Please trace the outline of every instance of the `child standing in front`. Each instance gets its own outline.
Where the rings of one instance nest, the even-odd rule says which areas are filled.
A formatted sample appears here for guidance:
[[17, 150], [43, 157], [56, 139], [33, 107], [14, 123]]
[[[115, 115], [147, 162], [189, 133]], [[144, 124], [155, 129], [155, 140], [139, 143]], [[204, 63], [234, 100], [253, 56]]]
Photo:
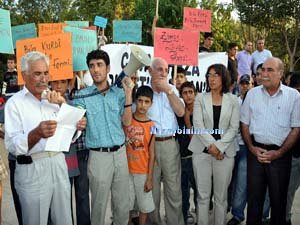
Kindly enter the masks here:
[[152, 212], [155, 208], [152, 195], [152, 182], [154, 162], [154, 145], [155, 135], [151, 133], [151, 127], [154, 127], [154, 122], [149, 119], [146, 114], [152, 103], [153, 96], [153, 92], [151, 88], [147, 86], [141, 86], [137, 91], [135, 100], [136, 106], [136, 110], [133, 114], [130, 125], [124, 127], [127, 143], [126, 148], [127, 152], [128, 164], [130, 175], [130, 209], [133, 209], [135, 201], [136, 200], [139, 212], [139, 225], [146, 225], [146, 221], [148, 213]]

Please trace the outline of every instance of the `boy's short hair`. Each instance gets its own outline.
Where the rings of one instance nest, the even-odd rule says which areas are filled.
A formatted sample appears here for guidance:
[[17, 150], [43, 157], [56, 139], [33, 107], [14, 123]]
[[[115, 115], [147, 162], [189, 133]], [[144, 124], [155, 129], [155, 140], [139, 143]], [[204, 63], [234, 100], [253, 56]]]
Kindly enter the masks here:
[[213, 32], [205, 32], [204, 35], [204, 39], [210, 38], [208, 37], [214, 38], [214, 36]]
[[7, 61], [10, 60], [14, 60], [12, 61], [16, 62], [16, 58], [15, 55], [8, 55]]
[[228, 50], [232, 49], [233, 48], [238, 47], [237, 43], [233, 42], [232, 42], [228, 44]]
[[[180, 73], [184, 74], [186, 77], [186, 71], [182, 66], [178, 66], [177, 69], [177, 74]], [[174, 78], [175, 69], [173, 66], [173, 70], [171, 71], [173, 71], [171, 75], [172, 79]]]
[[98, 50], [94, 50], [88, 53], [86, 59], [87, 66], [89, 67], [89, 62], [94, 59], [101, 59], [105, 62], [106, 66], [109, 66], [110, 64], [110, 59], [108, 53], [102, 50], [96, 49]]
[[185, 82], [181, 85], [181, 86], [179, 90], [180, 95], [182, 98], [182, 93], [184, 88], [189, 88], [193, 89], [193, 90], [196, 95], [196, 89], [192, 81], [191, 82], [187, 81]]
[[137, 98], [141, 96], [149, 97], [151, 100], [152, 102], [153, 98], [153, 91], [151, 87], [147, 86], [142, 86], [138, 88], [136, 92], [135, 99], [139, 99]]

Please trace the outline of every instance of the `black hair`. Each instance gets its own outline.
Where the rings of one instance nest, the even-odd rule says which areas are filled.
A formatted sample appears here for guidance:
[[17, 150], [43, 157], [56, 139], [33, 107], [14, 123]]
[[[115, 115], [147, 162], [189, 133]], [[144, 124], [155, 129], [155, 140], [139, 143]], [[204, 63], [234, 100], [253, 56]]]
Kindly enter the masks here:
[[14, 55], [9, 55], [8, 54], [7, 61], [10, 60], [14, 60], [12, 61], [16, 62], [16, 56]]
[[228, 48], [229, 50], [238, 46], [237, 43], [233, 42], [232, 42], [228, 44]]
[[[177, 69], [177, 74], [180, 73], [184, 74], [186, 77], [186, 71], [182, 66], [178, 66]], [[173, 80], [174, 77], [175, 69], [174, 67], [173, 67], [171, 76]]]
[[135, 95], [135, 99], [139, 99], [137, 98], [141, 96], [148, 97], [151, 99], [152, 102], [153, 98], [153, 91], [151, 87], [147, 86], [142, 86], [138, 88]]
[[296, 72], [292, 72], [290, 80], [290, 85], [288, 85], [292, 88], [298, 88], [300, 85], [300, 72], [298, 71]]
[[229, 92], [230, 85], [231, 83], [231, 79], [228, 71], [224, 65], [222, 64], [214, 64], [210, 66], [209, 66], [206, 73], [206, 80], [207, 86], [206, 91], [209, 92], [210, 92], [208, 77], [208, 74], [211, 69], [214, 69], [217, 75], [221, 76], [222, 82], [222, 88], [221, 93], [225, 93]]
[[257, 64], [256, 71], [259, 69], [262, 69], [263, 65], [263, 63], [262, 63], [258, 65]]
[[213, 38], [214, 36], [213, 32], [205, 32], [204, 35], [204, 39], [206, 39], [210, 37], [212, 37]]
[[182, 98], [182, 92], [184, 88], [189, 88], [193, 89], [193, 90], [196, 95], [196, 89], [192, 81], [191, 82], [187, 81], [185, 82], [181, 85], [181, 86], [179, 90], [180, 95]]
[[98, 50], [94, 50], [88, 53], [86, 59], [87, 66], [89, 67], [89, 62], [94, 59], [101, 59], [105, 62], [106, 66], [110, 65], [110, 60], [109, 55], [105, 51], [97, 49]]

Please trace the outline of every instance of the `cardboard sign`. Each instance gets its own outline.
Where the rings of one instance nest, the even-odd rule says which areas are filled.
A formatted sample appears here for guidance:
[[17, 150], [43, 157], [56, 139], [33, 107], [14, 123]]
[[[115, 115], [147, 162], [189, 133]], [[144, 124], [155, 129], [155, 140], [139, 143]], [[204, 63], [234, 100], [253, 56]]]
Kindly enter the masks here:
[[39, 24], [38, 25], [38, 31], [39, 37], [49, 36], [52, 35], [61, 34], [63, 33], [63, 29], [66, 24], [64, 23], [41, 23]]
[[198, 59], [199, 37], [199, 32], [192, 32], [183, 30], [171, 29], [160, 28], [156, 28], [154, 36], [154, 57], [160, 57], [166, 60], [169, 64], [180, 65], [198, 65]]
[[211, 10], [205, 10], [193, 8], [184, 7], [183, 27], [186, 30], [192, 30], [204, 32], [211, 32], [211, 20], [212, 16], [211, 14]]
[[[17, 64], [18, 68], [22, 68], [20, 67], [21, 61], [21, 57], [27, 53], [31, 51], [39, 51], [45, 54], [49, 57], [50, 63], [49, 68], [50, 80], [56, 80], [69, 79], [73, 78], [72, 61], [72, 56], [71, 33], [64, 33], [66, 34], [55, 35], [17, 41], [16, 45], [17, 47]], [[24, 84], [21, 74], [21, 70], [19, 69], [18, 72], [18, 84], [20, 85]]]
[[30, 38], [34, 38], [37, 37], [36, 28], [35, 24], [33, 23], [29, 23], [31, 24], [27, 24], [15, 26], [12, 27], [12, 33], [13, 45], [15, 49], [16, 47], [16, 42], [17, 40], [21, 40]]
[[94, 21], [94, 25], [104, 28], [106, 28], [107, 22], [108, 21], [107, 18], [99, 17], [101, 16], [96, 16]]
[[88, 27], [89, 25], [89, 21], [65, 21], [65, 22], [68, 26], [77, 27]]
[[64, 28], [65, 33], [66, 32], [70, 32], [72, 35], [72, 46], [73, 66], [73, 70], [76, 71], [87, 70], [88, 68], [86, 62], [86, 58], [87, 54], [93, 50], [97, 50], [97, 36], [96, 31], [83, 29], [68, 26]]
[[113, 42], [136, 42], [138, 43], [142, 41], [142, 21], [140, 20], [114, 20], [113, 23]]
[[93, 30], [95, 30], [96, 32], [97, 28], [96, 26], [90, 26], [88, 27], [82, 27], [82, 29]]
[[9, 10], [0, 9], [0, 52], [3, 53], [14, 54], [14, 50], [13, 46], [12, 37], [11, 27], [10, 14]]

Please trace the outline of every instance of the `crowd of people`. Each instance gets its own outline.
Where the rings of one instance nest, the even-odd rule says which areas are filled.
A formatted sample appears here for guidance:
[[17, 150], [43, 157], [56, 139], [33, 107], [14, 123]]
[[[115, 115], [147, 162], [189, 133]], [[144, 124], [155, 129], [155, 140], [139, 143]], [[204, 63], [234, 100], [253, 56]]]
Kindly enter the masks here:
[[[242, 51], [238, 52], [238, 44], [230, 43], [228, 49], [228, 65], [214, 64], [209, 66], [205, 75], [207, 91], [198, 94], [193, 83], [189, 82], [184, 69], [179, 67], [173, 77], [174, 85], [168, 82], [169, 65], [163, 58], [154, 58], [148, 70], [151, 77], [150, 85], [137, 87], [137, 73], [123, 79], [121, 88], [108, 83], [108, 75], [110, 71], [110, 56], [101, 49], [91, 51], [85, 59], [93, 81], [92, 85], [81, 89], [71, 80], [50, 81], [48, 57], [39, 52], [30, 52], [22, 57], [20, 70], [26, 84], [20, 91], [16, 85], [15, 66], [8, 65], [8, 71], [4, 78], [7, 90], [2, 90], [5, 100], [5, 145], [9, 155], [9, 168], [12, 193], [19, 224], [30, 225], [74, 225], [72, 194], [73, 187], [75, 192], [76, 220], [78, 225], [104, 225], [110, 194], [113, 225], [141, 224], [161, 225], [164, 219], [167, 225], [183, 225], [187, 224], [210, 225], [210, 216], [214, 225], [237, 225], [246, 219], [247, 225], [269, 224], [274, 225], [291, 225], [291, 209], [295, 193], [300, 184], [299, 168], [300, 162], [299, 132], [300, 126], [300, 73], [293, 72], [285, 85], [283, 62], [264, 48], [264, 39], [258, 39], [256, 43], [257, 50], [252, 54], [252, 42], [247, 41]], [[85, 116], [77, 122], [76, 128], [82, 134], [70, 144], [69, 152], [56, 151], [45, 151], [47, 138], [52, 137], [60, 125], [54, 118], [63, 103], [87, 110]], [[213, 33], [205, 33], [205, 41], [198, 51], [210, 53], [213, 43]], [[177, 128], [195, 130], [194, 128], [214, 131], [198, 133], [179, 133]], [[161, 185], [163, 183], [165, 218], [160, 215]], [[7, 170], [0, 160], [0, 176], [2, 180], [7, 174]], [[195, 204], [196, 218], [191, 215], [191, 204]], [[190, 204], [190, 188], [194, 193], [194, 203]], [[233, 215], [230, 221], [226, 219], [229, 212]], [[167, 135], [163, 130], [174, 130]], [[247, 216], [243, 215], [247, 204]]]

